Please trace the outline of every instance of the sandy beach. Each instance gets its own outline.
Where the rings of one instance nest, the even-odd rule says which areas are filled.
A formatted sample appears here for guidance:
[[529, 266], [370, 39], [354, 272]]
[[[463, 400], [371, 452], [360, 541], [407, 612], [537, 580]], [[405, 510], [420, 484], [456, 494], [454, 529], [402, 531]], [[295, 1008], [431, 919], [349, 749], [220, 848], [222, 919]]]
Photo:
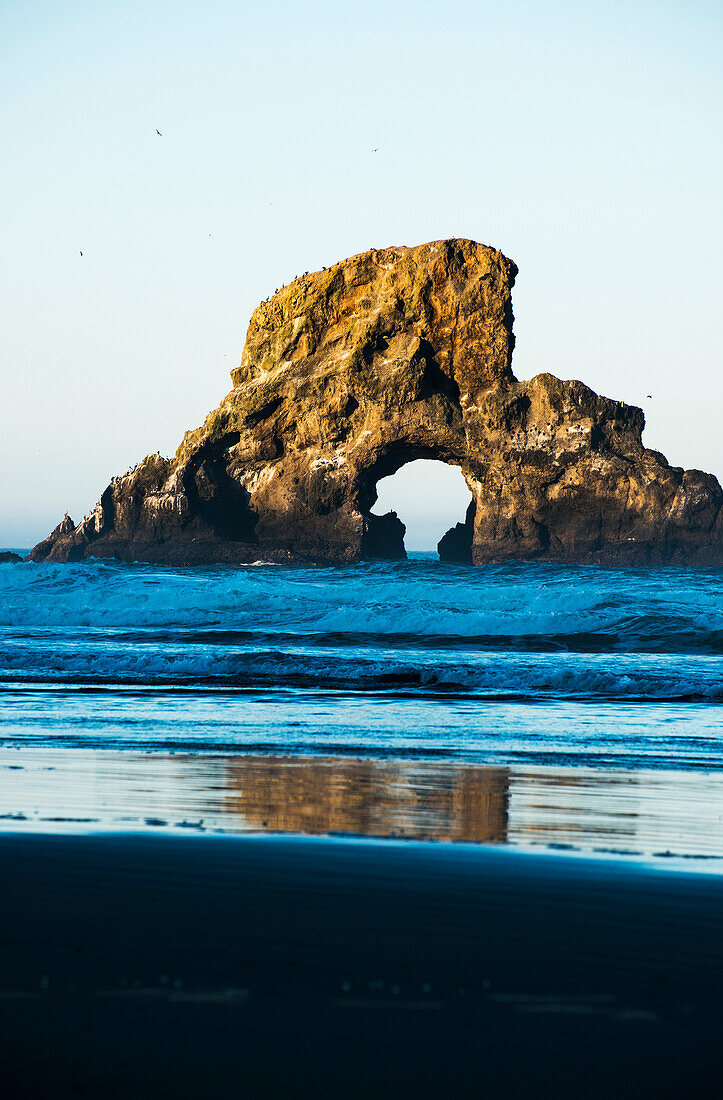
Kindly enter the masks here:
[[481, 846], [326, 838], [19, 834], [0, 837], [0, 862], [5, 902], [0, 911], [0, 1035], [5, 1095], [156, 1097], [282, 1094], [410, 1096], [414, 1095], [719, 1096], [723, 917], [723, 880], [721, 876], [621, 860], [515, 852]]

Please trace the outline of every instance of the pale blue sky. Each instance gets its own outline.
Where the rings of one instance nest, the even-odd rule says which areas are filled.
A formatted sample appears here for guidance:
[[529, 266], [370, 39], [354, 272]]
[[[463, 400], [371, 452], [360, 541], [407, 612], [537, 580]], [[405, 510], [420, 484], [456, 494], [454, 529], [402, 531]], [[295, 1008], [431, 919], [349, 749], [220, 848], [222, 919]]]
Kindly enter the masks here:
[[[297, 274], [369, 248], [462, 235], [495, 245], [517, 262], [515, 372], [522, 378], [544, 371], [582, 379], [599, 391], [644, 406], [648, 419], [645, 440], [675, 463], [723, 473], [721, 339], [723, 24], [721, 3], [402, 2], [208, 3], [0, 2], [0, 198], [3, 214], [0, 425], [5, 453], [0, 489], [0, 544], [29, 545], [48, 532], [67, 508], [78, 521], [110, 479], [150, 451], [173, 452], [185, 428], [196, 426], [230, 387], [228, 372], [240, 359], [249, 314], [259, 300]], [[406, 488], [407, 518], [427, 529], [425, 480], [417, 475]]]

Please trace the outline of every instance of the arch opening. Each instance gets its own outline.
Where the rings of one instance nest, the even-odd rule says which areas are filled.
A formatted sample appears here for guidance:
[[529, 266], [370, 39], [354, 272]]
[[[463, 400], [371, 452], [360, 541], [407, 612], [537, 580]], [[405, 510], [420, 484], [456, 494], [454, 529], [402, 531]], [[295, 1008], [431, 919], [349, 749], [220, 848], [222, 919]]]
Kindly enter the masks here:
[[393, 522], [393, 517], [397, 517], [405, 527], [403, 548], [406, 553], [438, 553], [441, 560], [471, 562], [472, 527], [474, 515], [474, 504], [470, 490], [459, 467], [440, 460], [421, 458], [405, 462], [394, 473], [380, 478], [376, 485], [376, 498], [371, 515], [374, 520]]

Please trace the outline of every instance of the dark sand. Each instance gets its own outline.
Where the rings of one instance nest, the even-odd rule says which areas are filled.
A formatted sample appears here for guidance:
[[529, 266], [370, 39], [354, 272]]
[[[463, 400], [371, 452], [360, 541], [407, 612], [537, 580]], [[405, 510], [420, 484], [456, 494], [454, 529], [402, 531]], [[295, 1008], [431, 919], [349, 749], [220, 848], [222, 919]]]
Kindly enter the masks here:
[[723, 1095], [723, 876], [620, 861], [514, 852], [469, 845], [261, 837], [0, 835], [3, 904], [0, 908], [0, 1091], [3, 1097], [417, 1096], [698, 1097]]

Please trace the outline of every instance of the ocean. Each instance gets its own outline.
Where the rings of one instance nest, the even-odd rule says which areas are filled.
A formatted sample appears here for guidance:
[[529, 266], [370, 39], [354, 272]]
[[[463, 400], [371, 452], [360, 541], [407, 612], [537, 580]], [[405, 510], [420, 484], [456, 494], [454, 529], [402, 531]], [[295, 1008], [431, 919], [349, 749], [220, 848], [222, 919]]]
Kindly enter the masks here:
[[0, 819], [3, 829], [63, 831], [78, 829], [252, 831], [455, 840], [651, 858], [695, 858], [717, 868], [723, 848], [723, 571], [674, 568], [619, 569], [520, 563], [477, 568], [441, 564], [434, 554], [414, 554], [406, 562], [334, 567], [276, 566], [181, 568], [107, 562], [0, 565]]

